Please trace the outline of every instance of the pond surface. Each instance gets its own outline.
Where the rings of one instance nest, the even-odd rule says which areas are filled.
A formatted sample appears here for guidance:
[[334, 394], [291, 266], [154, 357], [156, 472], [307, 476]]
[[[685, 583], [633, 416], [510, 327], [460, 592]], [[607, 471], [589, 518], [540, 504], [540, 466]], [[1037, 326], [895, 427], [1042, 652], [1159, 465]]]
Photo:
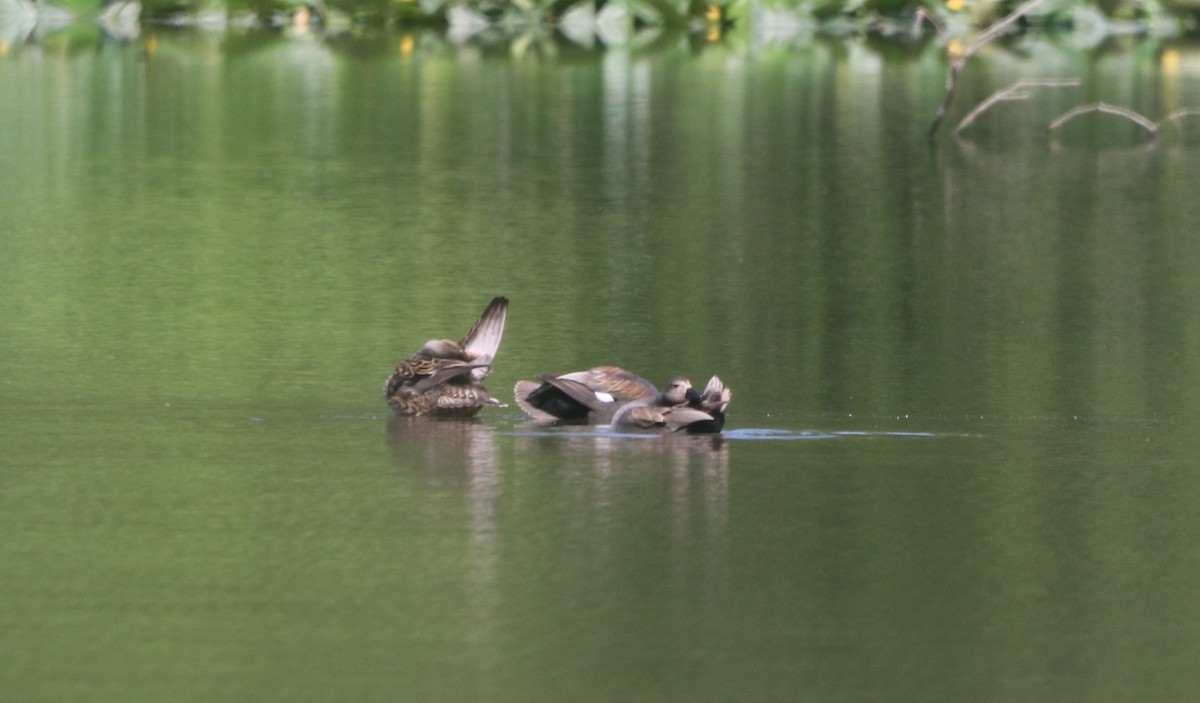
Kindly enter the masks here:
[[[958, 138], [923, 139], [946, 77], [940, 47], [843, 40], [764, 48], [665, 46], [586, 53], [422, 49], [410, 36], [332, 45], [299, 38], [246, 47], [235, 39], [181, 32], [77, 51], [53, 41], [0, 54], [0, 239], [0, 687], [28, 701], [782, 701], [1185, 701], [1200, 688], [1200, 432], [1200, 205], [1194, 124], [1166, 128], [1154, 143], [1127, 119], [1097, 114], [1077, 119], [1048, 142], [1044, 126], [1074, 105], [1103, 99], [1153, 117], [1200, 103], [1200, 73], [1188, 48], [1134, 44], [1089, 52], [1045, 41], [986, 51], [965, 75], [948, 128], [973, 104], [1021, 76], [1080, 77], [1083, 85], [997, 106]], [[489, 409], [471, 423], [393, 419], [380, 391], [393, 366], [430, 337], [461, 336], [495, 294], [512, 299], [507, 336], [488, 386], [507, 400], [517, 379], [616, 362], [659, 381], [674, 373], [723, 377], [735, 394], [723, 438], [627, 437], [600, 430], [531, 427], [517, 408]]]

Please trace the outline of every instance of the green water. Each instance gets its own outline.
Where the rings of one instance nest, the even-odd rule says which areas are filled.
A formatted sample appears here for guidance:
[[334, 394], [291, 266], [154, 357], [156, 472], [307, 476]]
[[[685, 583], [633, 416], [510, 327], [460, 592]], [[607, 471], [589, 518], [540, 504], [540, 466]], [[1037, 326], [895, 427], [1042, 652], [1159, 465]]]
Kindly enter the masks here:
[[[1191, 700], [1200, 686], [1198, 411], [1200, 407], [1200, 204], [1194, 140], [1184, 128], [1148, 145], [1133, 125], [1095, 115], [1047, 143], [1041, 128], [1072, 105], [1100, 98], [1157, 116], [1200, 101], [1190, 62], [1160, 62], [1142, 45], [1095, 54], [1059, 47], [987, 55], [961, 88], [965, 105], [1030, 72], [1085, 76], [1084, 87], [998, 108], [959, 140], [923, 141], [945, 78], [937, 47], [902, 49], [850, 40], [771, 50], [670, 48], [554, 57], [342, 47], [291, 39], [245, 51], [202, 35], [178, 34], [80, 53], [28, 46], [0, 57], [0, 685], [11, 701], [522, 701], [539, 700], [1084, 701]], [[615, 362], [651, 376], [720, 374], [735, 391], [725, 438], [636, 438], [530, 427], [516, 408], [487, 410], [471, 424], [391, 419], [380, 390], [393, 365], [430, 337], [460, 336], [494, 294], [512, 299], [507, 336], [489, 386], [504, 399], [517, 379]]]

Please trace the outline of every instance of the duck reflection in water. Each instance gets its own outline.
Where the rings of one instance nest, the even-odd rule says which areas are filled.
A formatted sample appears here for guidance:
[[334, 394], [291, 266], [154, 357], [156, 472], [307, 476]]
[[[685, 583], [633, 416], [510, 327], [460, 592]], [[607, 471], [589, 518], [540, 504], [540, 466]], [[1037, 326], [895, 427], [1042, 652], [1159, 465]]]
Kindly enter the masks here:
[[[497, 585], [501, 562], [500, 537], [500, 498], [502, 494], [501, 473], [495, 426], [480, 421], [402, 416], [388, 418], [387, 439], [396, 468], [398, 483], [419, 496], [418, 502], [436, 515], [436, 524], [462, 525], [469, 536], [464, 549], [468, 566], [460, 573], [467, 586], [463, 606], [468, 612], [474, 635], [480, 643], [499, 639], [501, 595]], [[430, 516], [407, 513], [404, 519], [423, 527]]]
[[711, 377], [702, 392], [697, 392], [686, 377], [674, 376], [659, 390], [648, 380], [617, 366], [601, 366], [587, 370], [559, 375], [541, 374], [536, 381], [521, 380], [514, 389], [517, 404], [538, 423], [549, 423], [610, 425], [616, 430], [649, 430], [682, 431], [690, 433], [719, 433], [724, 426], [726, 410], [731, 399], [731, 392], [717, 376]]
[[495, 426], [478, 420], [460, 421], [454, 419], [395, 416], [387, 420], [387, 442], [397, 468], [433, 477], [439, 482], [463, 479], [473, 482], [482, 477], [498, 474], [498, 455]]
[[426, 342], [417, 353], [402, 362], [385, 382], [385, 400], [397, 415], [421, 415], [464, 418], [471, 417], [486, 405], [505, 407], [504, 403], [490, 395], [482, 382], [489, 373], [503, 336], [509, 300], [503, 297], [495, 297], [462, 340], [437, 339]]
[[514, 445], [518, 454], [544, 457], [540, 460], [559, 466], [559, 470], [542, 476], [554, 476], [564, 490], [558, 494], [571, 508], [567, 512], [589, 525], [585, 542], [595, 549], [597, 559], [607, 559], [620, 550], [625, 528], [634, 516], [649, 502], [668, 507], [660, 516], [670, 528], [673, 544], [681, 546], [680, 557], [684, 560], [692, 558], [697, 540], [710, 544], [709, 556], [723, 550], [729, 498], [730, 446], [719, 434], [700, 435], [679, 433], [658, 437], [630, 437], [612, 433], [562, 428], [558, 430], [514, 435]]

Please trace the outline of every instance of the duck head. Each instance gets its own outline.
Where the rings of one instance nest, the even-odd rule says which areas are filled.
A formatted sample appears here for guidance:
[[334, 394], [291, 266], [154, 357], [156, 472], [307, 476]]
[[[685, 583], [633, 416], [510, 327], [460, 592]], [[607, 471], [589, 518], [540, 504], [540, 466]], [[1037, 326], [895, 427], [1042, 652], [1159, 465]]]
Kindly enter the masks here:
[[468, 352], [458, 343], [452, 340], [444, 339], [428, 340], [419, 351], [419, 354], [435, 358], [452, 360], [467, 361], [472, 361], [478, 355], [473, 355]]
[[689, 379], [682, 376], [672, 376], [664, 385], [659, 397], [659, 404], [666, 406], [675, 406], [684, 404], [701, 396], [694, 390]]

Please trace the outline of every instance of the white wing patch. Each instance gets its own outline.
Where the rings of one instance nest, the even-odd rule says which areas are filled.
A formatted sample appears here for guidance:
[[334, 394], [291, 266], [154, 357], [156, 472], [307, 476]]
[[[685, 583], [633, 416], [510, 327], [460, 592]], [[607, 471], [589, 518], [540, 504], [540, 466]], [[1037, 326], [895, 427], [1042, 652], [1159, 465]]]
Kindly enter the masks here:
[[607, 403], [611, 403], [615, 400], [614, 396], [606, 392], [600, 391], [596, 391], [595, 394], [596, 398], [602, 402]]

